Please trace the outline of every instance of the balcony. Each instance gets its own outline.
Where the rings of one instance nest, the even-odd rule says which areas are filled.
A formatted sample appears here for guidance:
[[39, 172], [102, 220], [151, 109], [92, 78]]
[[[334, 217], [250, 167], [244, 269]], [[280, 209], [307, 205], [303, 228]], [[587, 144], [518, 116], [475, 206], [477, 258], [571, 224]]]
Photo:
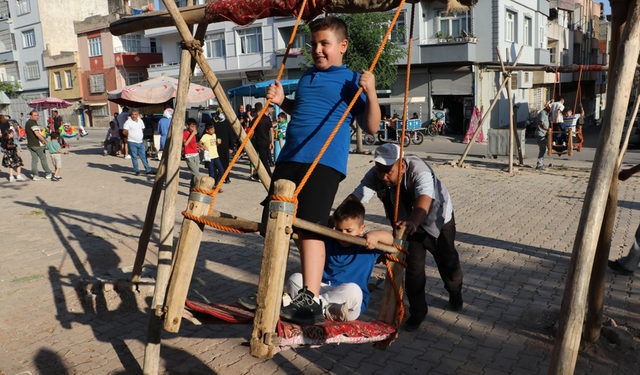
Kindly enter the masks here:
[[425, 64], [445, 63], [454, 62], [478, 62], [477, 49], [477, 43], [468, 41], [466, 42], [462, 41], [458, 42], [452, 41], [454, 42], [420, 44], [420, 63]]
[[574, 40], [573, 43], [576, 44], [582, 44], [583, 42], [584, 35], [581, 30], [574, 30], [573, 32], [574, 36]]
[[18, 60], [18, 56], [17, 51], [8, 50], [10, 51], [0, 52], [0, 62], [4, 63], [8, 63], [13, 62]]
[[[286, 69], [300, 69], [300, 65], [303, 64], [308, 65], [305, 57], [302, 53], [302, 48], [292, 48], [289, 53], [285, 66]], [[276, 66], [281, 66], [286, 50], [286, 48], [276, 50]]]
[[535, 51], [535, 55], [534, 57], [536, 66], [537, 65], [549, 65], [550, 63], [550, 54], [549, 50], [541, 48], [536, 48]]
[[147, 66], [153, 64], [162, 63], [162, 51], [160, 47], [140, 47], [122, 46], [115, 48], [115, 65], [134, 66]]

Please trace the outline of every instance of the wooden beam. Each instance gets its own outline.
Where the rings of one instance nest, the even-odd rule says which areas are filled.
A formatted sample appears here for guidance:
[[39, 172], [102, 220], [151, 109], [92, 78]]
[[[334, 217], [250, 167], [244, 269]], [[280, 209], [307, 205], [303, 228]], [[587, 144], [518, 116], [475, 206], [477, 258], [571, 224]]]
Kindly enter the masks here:
[[[167, 161], [167, 173], [166, 177], [167, 185], [164, 196], [160, 234], [160, 241], [156, 281], [150, 313], [145, 351], [144, 366], [144, 374], [158, 374], [160, 355], [162, 316], [156, 312], [164, 306], [166, 290], [169, 280], [172, 260], [173, 240], [175, 221], [175, 208], [179, 182], [179, 168], [182, 146], [182, 142], [176, 141], [181, 138], [185, 121], [187, 98], [190, 83], [189, 78], [191, 73], [190, 66], [190, 54], [184, 49], [182, 53], [176, 106], [170, 127], [170, 136], [173, 141], [169, 143], [169, 150], [163, 154]], [[176, 4], [171, 0], [165, 0], [165, 3]]]
[[[483, 117], [481, 121], [473, 135], [470, 141], [457, 164], [461, 167], [472, 145], [482, 130], [483, 125], [486, 120], [494, 107], [497, 103], [502, 91], [507, 84], [507, 80], [503, 80], [503, 82], [497, 92], [489, 108]], [[513, 66], [516, 66], [521, 56], [524, 46], [522, 46], [515, 61]]]
[[[619, 146], [636, 65], [640, 51], [640, 1], [626, 2], [630, 9], [619, 50], [611, 76], [608, 97], [611, 101], [611, 105], [607, 105], [590, 178], [584, 200], [583, 210], [579, 222], [564, 292], [558, 330], [548, 374], [553, 375], [566, 375], [573, 374], [577, 358], [585, 310], [588, 283], [591, 276], [596, 247], [602, 224], [606, 205], [617, 160]], [[623, 6], [624, 2], [612, 2], [612, 6], [617, 3]]]
[[[275, 345], [268, 337], [277, 332], [277, 324], [280, 312], [286, 266], [289, 250], [290, 236], [292, 232], [293, 211], [294, 205], [290, 203], [271, 201], [265, 238], [265, 242], [259, 279], [257, 299], [257, 307], [254, 320], [254, 326], [251, 339], [251, 355], [258, 358], [273, 358]], [[296, 187], [294, 182], [287, 180], [276, 180], [274, 184], [274, 194], [280, 196], [293, 197]], [[275, 209], [277, 205], [283, 206], [282, 210]], [[292, 210], [285, 212], [288, 205]]]
[[[246, 138], [246, 134], [240, 124], [235, 112], [230, 103], [225, 92], [201, 51], [195, 48], [189, 50], [192, 56], [197, 62], [210, 87], [212, 88], [220, 106], [225, 114], [238, 138], [241, 142]], [[187, 24], [180, 16], [180, 11], [173, 1], [167, 2], [167, 0], [163, 0], [167, 9], [173, 18], [176, 26], [181, 36], [186, 44], [192, 44], [195, 40], [189, 31]], [[270, 167], [262, 165], [257, 153], [250, 141], [246, 143], [245, 150], [250, 160], [256, 168], [259, 177], [264, 187], [268, 192], [271, 181], [271, 179], [266, 169]]]
[[[578, 72], [582, 69], [583, 72], [604, 71], [610, 71], [610, 65], [583, 65], [571, 64], [573, 65], [555, 66], [550, 65], [540, 66], [507, 66], [504, 68], [508, 71], [541, 71], [549, 73], [556, 73], [556, 68], [558, 73], [569, 73]], [[494, 65], [485, 66], [487, 70], [502, 70], [500, 66]], [[640, 65], [636, 65], [636, 70], [640, 70]]]
[[[164, 326], [165, 330], [172, 333], [177, 333], [179, 329], [186, 299], [190, 283], [201, 243], [204, 225], [193, 221], [185, 217], [183, 220], [182, 227], [178, 241], [169, 284], [166, 301], [166, 312]], [[207, 212], [211, 201], [210, 197], [201, 193], [192, 192], [187, 207], [187, 212], [195, 216], [200, 216]], [[215, 180], [208, 176], [199, 176], [197, 182], [199, 188], [209, 190], [214, 186]]]

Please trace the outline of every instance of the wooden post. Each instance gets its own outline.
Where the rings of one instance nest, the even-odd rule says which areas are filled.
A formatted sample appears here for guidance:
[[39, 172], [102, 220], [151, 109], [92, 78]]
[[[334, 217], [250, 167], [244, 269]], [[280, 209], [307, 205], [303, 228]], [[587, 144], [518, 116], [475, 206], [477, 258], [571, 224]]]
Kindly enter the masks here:
[[[131, 281], [133, 283], [139, 283], [142, 270], [148, 247], [159, 202], [166, 175], [166, 168], [167, 158], [163, 158], [158, 168], [148, 205], [146, 213], [145, 220], [142, 231], [140, 235], [136, 256], [132, 272]], [[167, 143], [171, 142], [169, 134], [167, 141]]]
[[507, 85], [507, 89], [509, 108], [509, 126], [510, 130], [509, 153], [509, 169], [508, 167], [509, 174], [513, 174], [513, 149], [515, 134], [513, 119], [513, 107], [511, 85], [511, 78], [512, 77], [508, 76], [507, 81], [508, 81]]
[[[497, 92], [489, 108], [483, 117], [481, 121], [473, 135], [463, 154], [458, 162], [458, 166], [462, 166], [463, 163], [472, 145], [480, 133], [483, 125], [486, 120], [497, 102], [500, 96], [502, 91], [506, 85], [508, 81], [504, 80]], [[516, 66], [521, 55], [523, 50], [522, 46], [515, 61], [513, 66]]]
[[[170, 280], [167, 292], [166, 305], [166, 312], [164, 326], [165, 330], [173, 333], [177, 333], [179, 329], [185, 302], [199, 249], [200, 247], [204, 225], [191, 220], [185, 217], [183, 220], [182, 227], [176, 248]], [[212, 200], [210, 196], [197, 192], [191, 192], [186, 212], [199, 217], [206, 213]], [[215, 180], [208, 176], [199, 176], [197, 182], [197, 187], [208, 190], [213, 188], [215, 184]]]
[[640, 51], [640, 2], [633, 1], [629, 3], [630, 9], [610, 82], [608, 99], [611, 99], [611, 105], [607, 105], [590, 178], [578, 227], [563, 297], [559, 326], [549, 369], [549, 375], [573, 374], [579, 348], [588, 285], [591, 274], [597, 241], [599, 237], [608, 194], [610, 190], [614, 169], [616, 165], [620, 140], [636, 65]]
[[[156, 283], [150, 313], [145, 351], [144, 366], [144, 374], [154, 375], [158, 373], [162, 322], [162, 308], [164, 304], [166, 289], [169, 280], [172, 258], [173, 236], [175, 224], [175, 207], [179, 183], [179, 166], [181, 154], [182, 143], [176, 140], [182, 139], [181, 135], [184, 127], [188, 91], [189, 87], [190, 66], [191, 56], [188, 51], [183, 49], [181, 56], [181, 62], [176, 106], [170, 128], [171, 132], [170, 136], [172, 140], [169, 145], [169, 151], [163, 156], [167, 159], [167, 186], [165, 190], [160, 233], [160, 245], [159, 250]], [[176, 4], [171, 0], [165, 0], [165, 4]]]
[[[395, 325], [395, 312], [397, 303], [397, 299], [395, 293], [394, 288], [399, 288], [402, 286], [404, 274], [404, 267], [396, 262], [392, 262], [390, 267], [395, 279], [395, 285], [392, 281], [389, 274], [386, 275], [382, 301], [378, 319], [391, 325]], [[405, 233], [406, 227], [401, 229], [396, 229], [395, 238], [406, 242], [407, 235]], [[399, 252], [397, 256], [400, 260], [405, 261], [405, 255], [403, 252]]]
[[[246, 138], [246, 134], [241, 126], [224, 90], [220, 84], [201, 51], [194, 49], [190, 49], [189, 51], [198, 64], [209, 85], [212, 89], [221, 108], [229, 120], [236, 135], [241, 142]], [[180, 14], [180, 12], [173, 1], [163, 0], [168, 11], [185, 43], [193, 43], [194, 39], [189, 31], [186, 23]], [[269, 168], [269, 165], [265, 166], [261, 163], [257, 153], [250, 142], [246, 143], [245, 150], [250, 160], [256, 167], [259, 178], [267, 191], [269, 190], [271, 179], [265, 168]]]
[[[292, 231], [293, 214], [296, 206], [292, 203], [271, 200], [269, 204], [269, 217], [267, 223], [267, 228], [258, 288], [257, 304], [251, 341], [251, 355], [258, 358], [273, 358], [275, 346], [273, 339], [277, 334], [277, 322], [279, 318], [290, 239]], [[292, 197], [297, 186], [291, 181], [285, 180], [276, 180], [274, 184], [274, 195]]]
[[[589, 342], [595, 342], [599, 339], [602, 325], [604, 302], [604, 292], [606, 280], [607, 266], [611, 244], [612, 231], [615, 224], [618, 199], [618, 175], [628, 144], [633, 122], [631, 120], [614, 170], [600, 235], [598, 241], [588, 293], [587, 315], [585, 325], [584, 338]], [[628, 9], [627, 3], [612, 5], [612, 40], [610, 56], [610, 65], [615, 64], [619, 42]], [[640, 91], [640, 84], [636, 89], [636, 97], [633, 112], [629, 119], [635, 119], [640, 103], [639, 97]]]
[[573, 140], [572, 142], [573, 134], [573, 127], [569, 127], [569, 128], [567, 131], [567, 138], [568, 136], [567, 143], [567, 152], [568, 156], [572, 156], [573, 154]]
[[547, 154], [550, 156], [554, 155], [553, 154], [553, 124], [550, 120], [550, 126], [548, 131], [547, 140]]

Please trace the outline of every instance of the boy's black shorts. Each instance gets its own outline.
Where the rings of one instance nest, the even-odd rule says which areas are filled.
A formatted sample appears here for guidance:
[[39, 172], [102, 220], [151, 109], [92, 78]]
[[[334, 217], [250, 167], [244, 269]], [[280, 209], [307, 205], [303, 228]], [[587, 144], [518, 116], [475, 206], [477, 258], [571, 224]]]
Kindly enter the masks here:
[[[298, 197], [298, 208], [296, 217], [314, 223], [327, 226], [330, 213], [338, 187], [339, 183], [344, 179], [344, 175], [332, 168], [318, 164], [302, 189]], [[278, 162], [272, 176], [272, 182], [270, 187], [268, 196], [263, 203], [265, 207], [263, 211], [263, 223], [266, 223], [268, 212], [268, 204], [274, 189], [273, 183], [277, 180], [284, 179], [292, 181], [298, 186], [302, 180], [312, 163], [284, 162]]]

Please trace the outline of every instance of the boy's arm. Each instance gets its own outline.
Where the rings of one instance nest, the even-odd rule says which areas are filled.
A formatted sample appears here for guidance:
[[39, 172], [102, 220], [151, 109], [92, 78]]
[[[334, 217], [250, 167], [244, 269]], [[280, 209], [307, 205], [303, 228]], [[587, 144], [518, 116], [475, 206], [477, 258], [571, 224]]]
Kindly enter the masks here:
[[621, 171], [618, 176], [618, 177], [620, 181], [624, 181], [626, 180], [636, 173], [640, 172], [640, 164], [638, 164], [633, 167], [629, 169]]
[[187, 138], [183, 140], [183, 146], [185, 146], [189, 144], [195, 135], [195, 132], [191, 132]]
[[387, 244], [388, 245], [392, 245], [394, 240], [393, 235], [387, 231], [381, 230], [374, 230], [376, 231], [371, 231], [365, 234], [364, 237], [367, 242], [367, 249], [374, 249], [377, 243]]
[[379, 129], [381, 118], [380, 105], [379, 107], [375, 85], [375, 77], [372, 72], [363, 70], [363, 71], [360, 77], [359, 84], [363, 89], [364, 94], [367, 98], [365, 109], [362, 116], [361, 128], [369, 134], [376, 134]]

